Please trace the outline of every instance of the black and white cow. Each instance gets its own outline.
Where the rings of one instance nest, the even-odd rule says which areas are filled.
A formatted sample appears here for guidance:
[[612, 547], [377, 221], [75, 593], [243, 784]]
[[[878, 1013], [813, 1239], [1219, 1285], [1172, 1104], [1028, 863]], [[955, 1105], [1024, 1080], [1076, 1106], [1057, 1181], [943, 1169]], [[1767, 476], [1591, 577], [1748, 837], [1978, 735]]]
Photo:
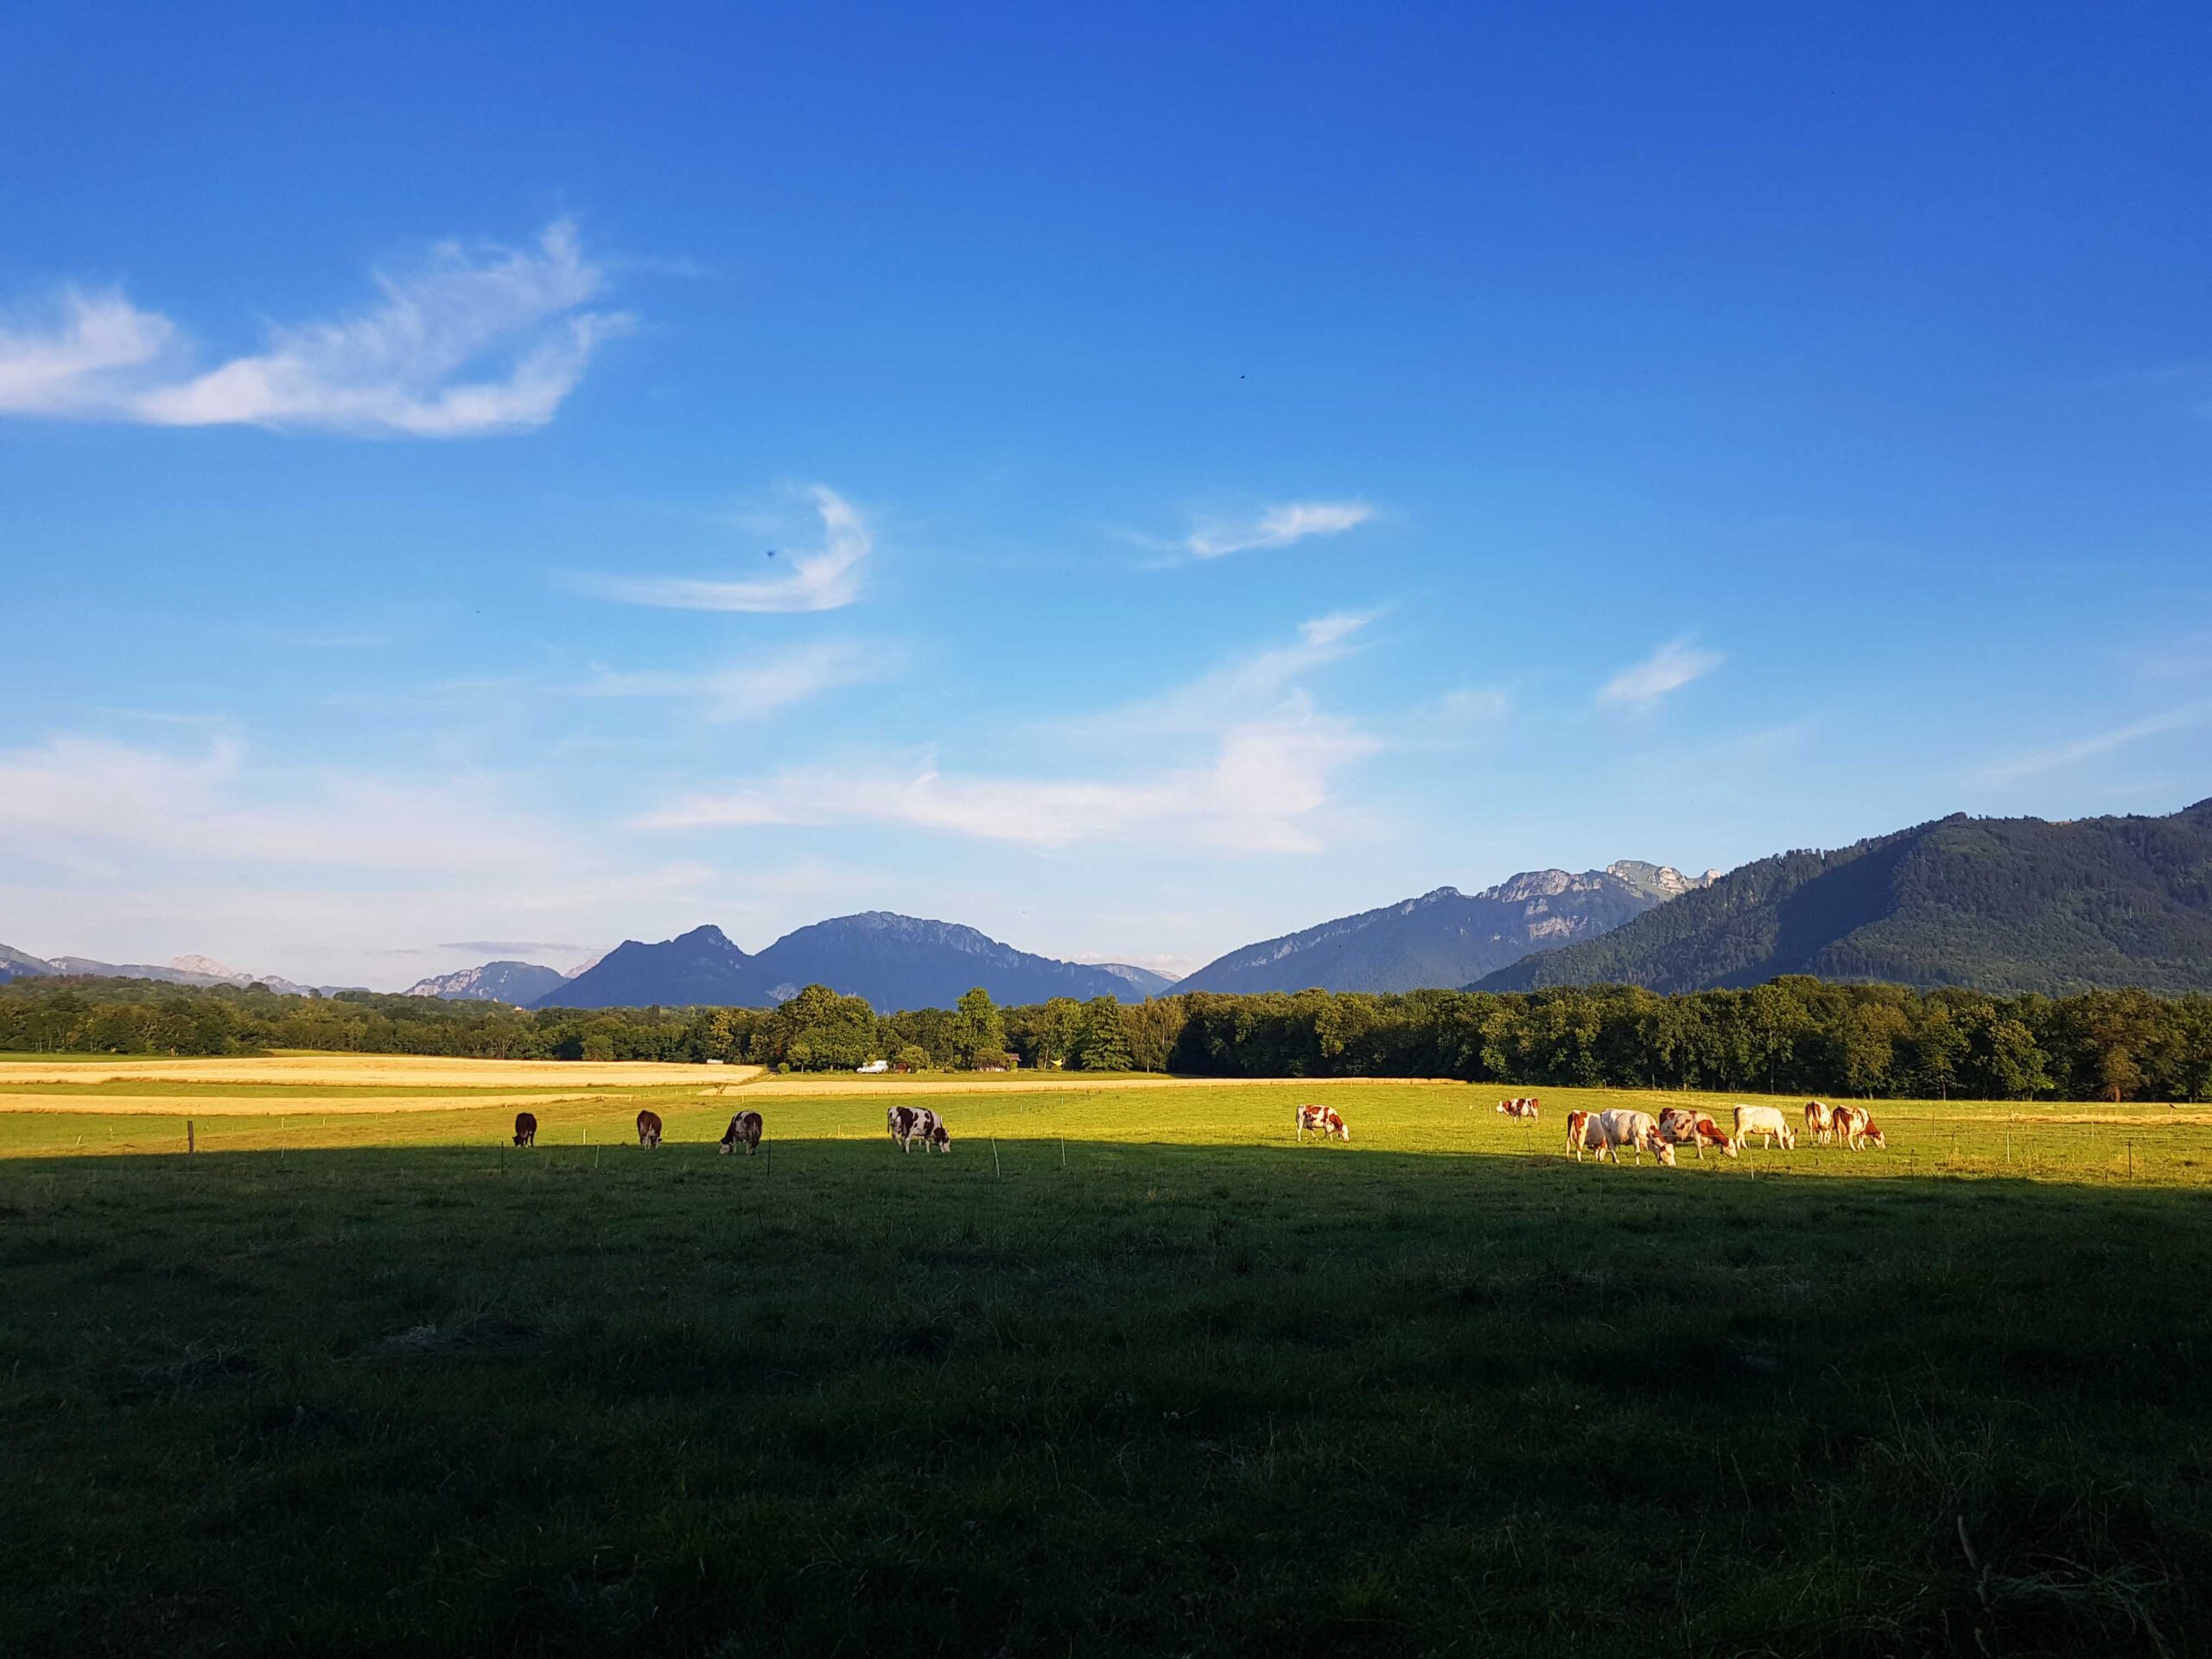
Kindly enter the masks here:
[[742, 1110], [734, 1116], [718, 1147], [720, 1154], [730, 1154], [741, 1145], [750, 1156], [755, 1152], [760, 1141], [763, 1128], [763, 1119], [760, 1111]]
[[887, 1110], [887, 1125], [891, 1138], [905, 1151], [910, 1150], [912, 1143], [918, 1139], [926, 1149], [949, 1153], [951, 1142], [947, 1130], [933, 1109], [895, 1105]]
[[663, 1135], [663, 1125], [661, 1118], [650, 1109], [641, 1109], [637, 1116], [636, 1124], [639, 1144], [645, 1149], [653, 1149], [660, 1145]]
[[537, 1120], [533, 1114], [524, 1111], [518, 1113], [515, 1121], [513, 1143], [517, 1147], [533, 1147], [538, 1127]]

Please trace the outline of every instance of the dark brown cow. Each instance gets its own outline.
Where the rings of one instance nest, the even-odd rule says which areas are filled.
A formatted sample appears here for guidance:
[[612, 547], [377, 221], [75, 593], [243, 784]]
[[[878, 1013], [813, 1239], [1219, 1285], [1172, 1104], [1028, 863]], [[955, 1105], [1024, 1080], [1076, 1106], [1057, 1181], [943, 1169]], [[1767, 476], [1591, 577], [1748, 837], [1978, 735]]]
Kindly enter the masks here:
[[719, 1153], [725, 1155], [732, 1154], [741, 1144], [750, 1156], [756, 1151], [761, 1138], [764, 1125], [761, 1113], [753, 1110], [743, 1110], [734, 1116], [718, 1147]]
[[513, 1143], [516, 1147], [533, 1147], [538, 1127], [537, 1120], [531, 1112], [524, 1111], [517, 1115], [514, 1127]]
[[639, 1145], [647, 1150], [658, 1147], [661, 1142], [663, 1133], [663, 1124], [659, 1116], [649, 1109], [641, 1109], [637, 1116], [636, 1124]]

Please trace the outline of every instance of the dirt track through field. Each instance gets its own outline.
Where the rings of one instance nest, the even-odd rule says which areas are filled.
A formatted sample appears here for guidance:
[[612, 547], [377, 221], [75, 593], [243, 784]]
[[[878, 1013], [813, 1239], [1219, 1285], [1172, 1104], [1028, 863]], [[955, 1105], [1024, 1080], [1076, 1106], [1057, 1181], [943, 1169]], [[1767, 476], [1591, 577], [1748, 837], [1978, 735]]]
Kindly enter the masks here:
[[1169, 1089], [1268, 1088], [1316, 1090], [1369, 1084], [1414, 1084], [1448, 1080], [1390, 1078], [1262, 1078], [1142, 1077], [1084, 1079], [1078, 1076], [1010, 1076], [1000, 1080], [953, 1078], [905, 1079], [893, 1076], [862, 1079], [845, 1077], [762, 1076], [741, 1086], [702, 1094], [728, 1093], [733, 1096], [864, 1096], [871, 1092], [894, 1095], [926, 1094], [1014, 1095], [1048, 1092], [1099, 1092]]
[[0, 1113], [184, 1116], [205, 1118], [288, 1116], [307, 1118], [337, 1116], [442, 1112], [508, 1108], [537, 1108], [582, 1101], [620, 1103], [625, 1096], [600, 1092], [551, 1094], [492, 1094], [349, 1097], [322, 1095], [291, 1096], [195, 1095], [157, 1096], [81, 1094], [0, 1094]]

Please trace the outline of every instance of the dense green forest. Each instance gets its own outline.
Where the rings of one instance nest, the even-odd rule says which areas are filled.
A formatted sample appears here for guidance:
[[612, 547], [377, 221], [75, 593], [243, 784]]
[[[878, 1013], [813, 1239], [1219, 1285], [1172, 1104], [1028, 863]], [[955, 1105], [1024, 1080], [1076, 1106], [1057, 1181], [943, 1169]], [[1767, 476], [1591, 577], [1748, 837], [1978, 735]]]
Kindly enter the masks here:
[[1664, 996], [1631, 987], [1560, 988], [1531, 993], [1186, 994], [1125, 1005], [1109, 997], [999, 1009], [979, 990], [954, 1007], [877, 1015], [866, 1002], [815, 985], [772, 1010], [718, 1007], [526, 1012], [503, 1005], [360, 993], [305, 999], [231, 987], [195, 989], [127, 980], [31, 980], [0, 986], [0, 1051], [215, 1056], [289, 1047], [511, 1058], [731, 1060], [802, 1070], [848, 1068], [880, 1057], [917, 1067], [1001, 1063], [1233, 1077], [1445, 1077], [1506, 1084], [1754, 1090], [1861, 1096], [2199, 1100], [2212, 1096], [2212, 996], [2107, 990], [2056, 999], [1784, 978], [1751, 988]]
[[1751, 987], [1784, 975], [2062, 996], [2100, 988], [2137, 987], [2175, 994], [2212, 989], [2212, 798], [2170, 816], [2094, 817], [2066, 823], [1954, 816], [1830, 852], [1790, 851], [1736, 868], [1711, 887], [1663, 903], [1603, 936], [1526, 957], [1478, 981], [1476, 989], [1516, 992], [1568, 984], [1632, 984], [1662, 992]]

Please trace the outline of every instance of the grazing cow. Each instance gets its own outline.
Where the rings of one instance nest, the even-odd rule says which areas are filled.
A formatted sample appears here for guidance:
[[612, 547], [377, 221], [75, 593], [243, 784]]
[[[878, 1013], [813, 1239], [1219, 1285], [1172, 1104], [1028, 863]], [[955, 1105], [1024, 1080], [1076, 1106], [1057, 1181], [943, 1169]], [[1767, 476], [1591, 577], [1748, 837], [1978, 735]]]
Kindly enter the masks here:
[[1348, 1128], [1342, 1116], [1334, 1108], [1319, 1104], [1300, 1104], [1296, 1109], [1295, 1138], [1302, 1139], [1304, 1134], [1310, 1130], [1319, 1133], [1324, 1140], [1332, 1136], [1349, 1142]]
[[1585, 1150], [1596, 1149], [1589, 1136], [1593, 1115], [1586, 1111], [1570, 1110], [1567, 1117], [1567, 1148], [1573, 1153], [1579, 1164]]
[[1870, 1147], [1885, 1149], [1885, 1138], [1866, 1109], [1846, 1104], [1834, 1108], [1833, 1126], [1837, 1145], [1856, 1151]]
[[891, 1137], [906, 1153], [914, 1141], [920, 1140], [925, 1149], [949, 1153], [951, 1144], [949, 1134], [935, 1112], [930, 1109], [895, 1106], [887, 1109], [887, 1123]]
[[1663, 1109], [1658, 1116], [1657, 1128], [1660, 1137], [1672, 1145], [1690, 1144], [1700, 1160], [1707, 1145], [1717, 1146], [1726, 1157], [1738, 1157], [1738, 1149], [1732, 1138], [1720, 1131], [1709, 1115], [1689, 1108], [1672, 1107]]
[[718, 1147], [720, 1154], [728, 1155], [741, 1144], [750, 1156], [755, 1152], [760, 1141], [764, 1124], [761, 1113], [753, 1110], [743, 1110], [734, 1116]]
[[663, 1124], [659, 1116], [649, 1109], [641, 1109], [637, 1116], [636, 1125], [639, 1144], [645, 1149], [657, 1148], [662, 1141]]
[[1803, 1112], [1806, 1130], [1816, 1144], [1826, 1144], [1834, 1125], [1834, 1109], [1820, 1101], [1810, 1101], [1804, 1106]]
[[518, 1112], [514, 1125], [513, 1145], [518, 1147], [533, 1147], [538, 1127], [537, 1120], [531, 1112]]
[[1496, 1111], [1513, 1118], [1534, 1122], [1539, 1116], [1539, 1101], [1534, 1097], [1517, 1097], [1510, 1100], [1500, 1101]]
[[1796, 1137], [1780, 1110], [1771, 1106], [1756, 1106], [1738, 1104], [1733, 1109], [1734, 1138], [1740, 1146], [1752, 1135], [1764, 1135], [1768, 1147], [1779, 1143], [1784, 1149], [1795, 1149]]
[[1656, 1120], [1649, 1113], [1624, 1109], [1611, 1109], [1598, 1114], [1586, 1132], [1593, 1147], [1598, 1147], [1601, 1160], [1608, 1151], [1618, 1166], [1618, 1149], [1625, 1144], [1636, 1152], [1638, 1165], [1644, 1152], [1649, 1150], [1662, 1166], [1673, 1166], [1676, 1161], [1673, 1146], [1661, 1136]]

